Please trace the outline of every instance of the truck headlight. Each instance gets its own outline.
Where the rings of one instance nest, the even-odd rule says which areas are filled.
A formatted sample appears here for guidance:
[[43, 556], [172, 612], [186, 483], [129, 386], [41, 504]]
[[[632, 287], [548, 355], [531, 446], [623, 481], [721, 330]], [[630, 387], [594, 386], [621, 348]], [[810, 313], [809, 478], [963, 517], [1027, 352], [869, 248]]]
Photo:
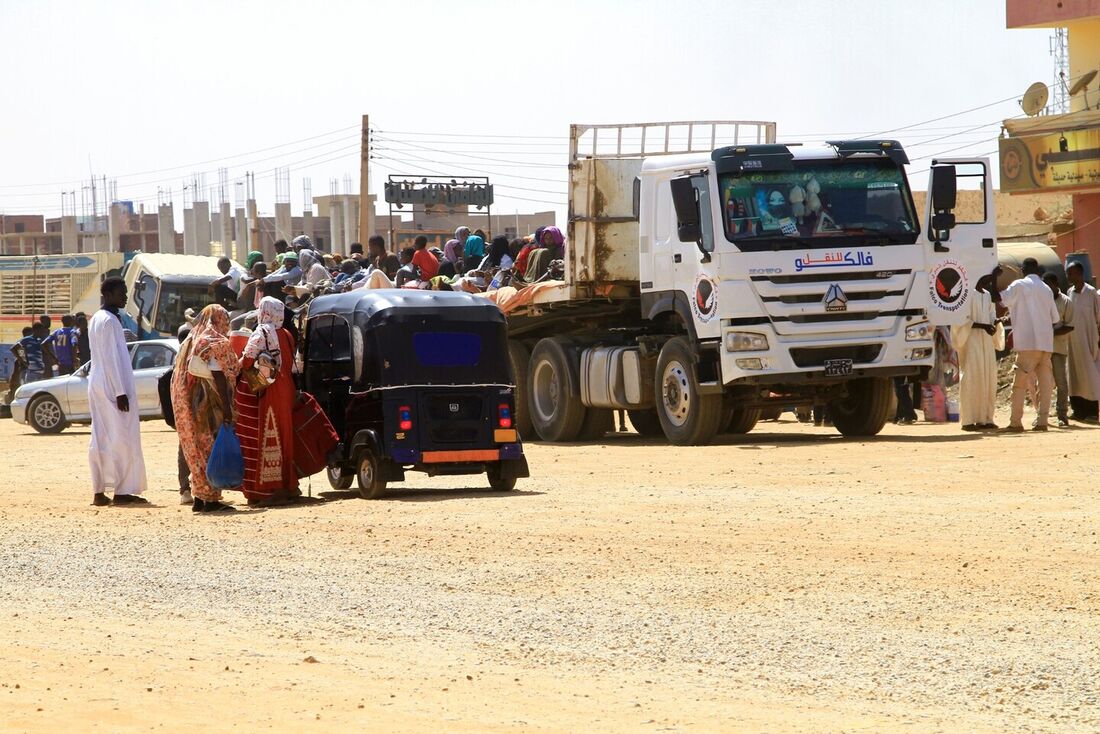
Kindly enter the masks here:
[[905, 332], [905, 341], [915, 341], [928, 340], [932, 338], [934, 327], [927, 321], [923, 321], [906, 327]]
[[769, 347], [766, 335], [744, 332], [726, 332], [724, 340], [725, 349], [731, 352], [767, 350]]

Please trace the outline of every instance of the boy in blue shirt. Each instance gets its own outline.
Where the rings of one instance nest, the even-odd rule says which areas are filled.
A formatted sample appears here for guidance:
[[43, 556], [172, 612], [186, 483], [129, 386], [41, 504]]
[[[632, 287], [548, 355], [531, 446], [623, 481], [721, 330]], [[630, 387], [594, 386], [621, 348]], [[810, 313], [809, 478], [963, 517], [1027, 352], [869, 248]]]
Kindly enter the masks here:
[[74, 373], [75, 367], [80, 364], [78, 352], [77, 335], [74, 328], [75, 318], [71, 315], [63, 315], [62, 320], [63, 326], [51, 334], [46, 340], [52, 344], [58, 363], [60, 374], [65, 375]]

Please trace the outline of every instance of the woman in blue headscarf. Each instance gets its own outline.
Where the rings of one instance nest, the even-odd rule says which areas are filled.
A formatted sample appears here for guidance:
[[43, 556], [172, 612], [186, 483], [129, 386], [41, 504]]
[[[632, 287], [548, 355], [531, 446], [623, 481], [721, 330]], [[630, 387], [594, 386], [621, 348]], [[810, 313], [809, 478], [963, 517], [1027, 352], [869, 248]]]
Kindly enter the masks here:
[[478, 235], [471, 235], [467, 237], [464, 247], [464, 260], [468, 267], [474, 267], [485, 256], [485, 243], [483, 238]]

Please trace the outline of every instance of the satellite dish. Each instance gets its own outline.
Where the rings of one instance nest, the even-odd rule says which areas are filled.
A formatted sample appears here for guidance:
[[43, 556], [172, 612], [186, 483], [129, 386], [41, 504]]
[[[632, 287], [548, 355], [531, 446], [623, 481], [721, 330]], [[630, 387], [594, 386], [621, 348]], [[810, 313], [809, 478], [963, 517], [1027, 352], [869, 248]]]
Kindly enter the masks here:
[[1097, 77], [1097, 70], [1092, 70], [1083, 75], [1070, 87], [1069, 92], [1070, 96], [1073, 96], [1086, 89], [1089, 84]]
[[1036, 116], [1046, 107], [1049, 96], [1049, 91], [1047, 85], [1041, 82], [1035, 82], [1027, 89], [1020, 104], [1025, 114], [1030, 117]]

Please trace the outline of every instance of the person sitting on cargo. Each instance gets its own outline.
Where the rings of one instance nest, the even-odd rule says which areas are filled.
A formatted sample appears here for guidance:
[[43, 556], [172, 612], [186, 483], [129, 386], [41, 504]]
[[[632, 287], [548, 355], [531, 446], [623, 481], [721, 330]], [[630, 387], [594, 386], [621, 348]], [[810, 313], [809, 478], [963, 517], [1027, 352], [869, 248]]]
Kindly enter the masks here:
[[510, 244], [506, 236], [498, 236], [493, 238], [489, 251], [481, 261], [477, 269], [482, 271], [486, 271], [496, 268], [511, 268], [513, 261], [510, 252]]
[[515, 256], [516, 268], [517, 274], [522, 277], [526, 277], [526, 272], [530, 256], [533, 251], [538, 248], [539, 242], [545, 227], [538, 227], [533, 236], [525, 237], [523, 244]]
[[465, 226], [460, 226], [455, 230], [454, 239], [446, 244], [444, 250], [445, 257], [453, 263], [457, 263], [465, 257], [465, 244], [471, 232], [469, 228]]
[[524, 274], [525, 281], [532, 282], [539, 280], [550, 270], [550, 266], [553, 261], [563, 258], [564, 254], [564, 237], [557, 226], [548, 226], [543, 229], [540, 241], [541, 247], [531, 251]]
[[419, 273], [419, 280], [424, 281], [429, 281], [438, 274], [439, 266], [439, 260], [429, 250], [427, 246], [428, 242], [427, 237], [423, 235], [418, 235], [414, 242], [414, 254], [412, 259], [412, 263], [417, 269]]
[[237, 265], [227, 256], [218, 257], [217, 266], [219, 270], [223, 275], [212, 284], [216, 289], [220, 286], [231, 292], [235, 297], [239, 292], [241, 278], [248, 274], [244, 269]]
[[316, 252], [310, 249], [302, 249], [299, 254], [299, 260], [303, 274], [304, 285], [312, 289], [321, 285], [330, 279], [330, 273], [322, 263], [321, 259]]
[[291, 243], [291, 249], [300, 254], [302, 250], [312, 250], [314, 249], [312, 241], [308, 235], [303, 234], [294, 238]]
[[301, 282], [303, 273], [302, 269], [299, 265], [299, 258], [298, 253], [291, 251], [284, 253], [283, 262], [283, 266], [270, 274], [264, 277], [263, 282], [268, 285], [274, 284], [281, 288], [288, 285], [295, 285]]
[[285, 239], [277, 239], [273, 244], [276, 254], [270, 268], [273, 272], [278, 270], [283, 267], [285, 257], [290, 248]]
[[336, 290], [347, 290], [354, 283], [366, 276], [358, 261], [350, 258], [341, 262], [339, 270], [333, 280], [333, 285]]
[[485, 251], [485, 241], [483, 237], [476, 234], [468, 236], [464, 244], [464, 260], [469, 266], [474, 267], [484, 257]]
[[387, 251], [385, 239], [379, 235], [371, 235], [368, 240], [366, 263], [367, 267], [380, 268], [382, 262], [390, 253]]
[[417, 272], [413, 260], [416, 250], [413, 248], [404, 248], [399, 255], [401, 266], [395, 275], [394, 280], [396, 287], [401, 288], [407, 283], [418, 280]]

